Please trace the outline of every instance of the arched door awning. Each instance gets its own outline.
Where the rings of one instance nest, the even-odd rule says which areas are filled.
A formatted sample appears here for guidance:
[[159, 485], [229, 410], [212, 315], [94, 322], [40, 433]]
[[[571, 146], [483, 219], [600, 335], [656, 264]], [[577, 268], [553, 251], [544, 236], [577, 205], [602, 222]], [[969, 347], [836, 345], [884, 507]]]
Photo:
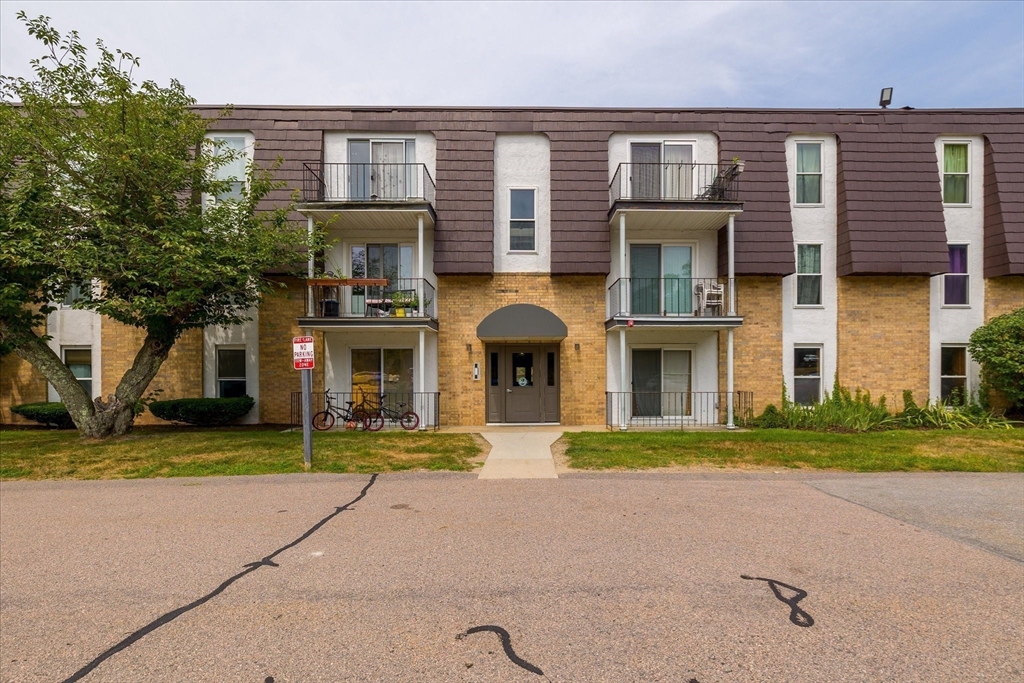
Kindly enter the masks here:
[[503, 341], [532, 342], [559, 342], [567, 337], [567, 326], [560, 318], [547, 309], [531, 304], [512, 304], [492, 312], [477, 326], [477, 335], [482, 341], [495, 342]]

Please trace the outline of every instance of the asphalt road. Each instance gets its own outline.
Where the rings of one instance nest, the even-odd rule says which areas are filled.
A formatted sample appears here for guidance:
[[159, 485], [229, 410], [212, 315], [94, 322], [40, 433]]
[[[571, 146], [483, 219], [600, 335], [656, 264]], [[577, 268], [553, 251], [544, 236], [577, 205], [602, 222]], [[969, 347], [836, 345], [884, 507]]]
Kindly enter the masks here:
[[1020, 681], [1024, 674], [1024, 475], [851, 475], [693, 472], [674, 474], [568, 474], [556, 480], [485, 481], [463, 474], [309, 475], [102, 482], [10, 482], [0, 485], [0, 676], [3, 681], [544, 681]]

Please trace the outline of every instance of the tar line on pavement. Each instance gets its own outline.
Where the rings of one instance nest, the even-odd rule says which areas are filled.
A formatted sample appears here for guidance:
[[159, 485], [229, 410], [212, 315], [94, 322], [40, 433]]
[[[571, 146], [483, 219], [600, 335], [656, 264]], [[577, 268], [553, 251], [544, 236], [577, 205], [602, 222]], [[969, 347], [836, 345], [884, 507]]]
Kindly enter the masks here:
[[245, 564], [244, 569], [226, 580], [211, 592], [188, 604], [166, 613], [128, 636], [92, 660], [69, 677], [64, 679], [63, 683], [71, 683], [81, 680], [107, 659], [131, 646], [136, 642], [182, 615], [204, 604], [220, 594], [237, 581], [262, 567], [279, 567], [273, 560], [281, 553], [298, 545], [314, 534], [335, 517], [345, 511], [365, 497], [368, 491], [376, 482], [378, 474], [374, 473], [356, 498], [344, 505], [336, 507], [334, 511], [323, 518], [294, 540], [259, 560]]
[[[740, 579], [762, 581], [766, 581], [777, 599], [786, 604], [792, 609], [789, 618], [792, 623], [801, 627], [809, 627], [814, 625], [814, 619], [806, 612], [798, 607], [798, 603], [807, 596], [807, 592], [794, 586], [771, 579], [760, 577], [754, 577], [746, 575], [741, 575]], [[779, 585], [794, 592], [795, 596], [786, 598], [779, 589]]]
[[488, 631], [496, 633], [499, 637], [504, 651], [510, 661], [520, 667], [532, 673], [543, 676], [544, 674], [540, 668], [528, 662], [517, 655], [514, 651], [511, 645], [511, 637], [507, 630], [499, 626], [493, 625], [483, 625], [469, 628], [464, 632], [456, 635], [456, 640], [461, 640], [472, 634]]

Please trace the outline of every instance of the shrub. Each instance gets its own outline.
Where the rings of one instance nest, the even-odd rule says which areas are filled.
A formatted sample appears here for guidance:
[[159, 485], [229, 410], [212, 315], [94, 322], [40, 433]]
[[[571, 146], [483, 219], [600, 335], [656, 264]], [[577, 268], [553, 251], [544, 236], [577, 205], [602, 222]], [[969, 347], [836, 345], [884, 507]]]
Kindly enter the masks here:
[[981, 364], [984, 384], [1003, 393], [1014, 407], [1024, 408], [1024, 307], [1012, 312], [996, 317], [974, 331], [970, 338], [968, 350], [972, 358]]
[[761, 415], [753, 420], [753, 426], [764, 429], [771, 429], [786, 428], [787, 424], [786, 419], [774, 404], [768, 404]]
[[16, 405], [11, 407], [11, 411], [25, 418], [41, 424], [62, 429], [71, 429], [76, 428], [64, 404], [60, 402], [42, 402], [36, 403]]
[[254, 405], [254, 399], [248, 396], [233, 398], [188, 398], [153, 402], [149, 404], [150, 411], [157, 417], [164, 420], [203, 426], [215, 426], [229, 423], [247, 414]]

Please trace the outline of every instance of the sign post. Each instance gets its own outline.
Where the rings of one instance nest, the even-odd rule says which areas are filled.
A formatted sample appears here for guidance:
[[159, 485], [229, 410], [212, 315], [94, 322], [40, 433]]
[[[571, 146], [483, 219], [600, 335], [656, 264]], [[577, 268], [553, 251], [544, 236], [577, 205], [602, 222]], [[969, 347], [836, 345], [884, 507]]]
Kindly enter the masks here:
[[312, 371], [315, 366], [315, 359], [313, 337], [309, 336], [293, 337], [293, 368], [301, 372], [301, 390], [304, 457], [304, 467], [307, 471], [311, 468], [312, 450]]

